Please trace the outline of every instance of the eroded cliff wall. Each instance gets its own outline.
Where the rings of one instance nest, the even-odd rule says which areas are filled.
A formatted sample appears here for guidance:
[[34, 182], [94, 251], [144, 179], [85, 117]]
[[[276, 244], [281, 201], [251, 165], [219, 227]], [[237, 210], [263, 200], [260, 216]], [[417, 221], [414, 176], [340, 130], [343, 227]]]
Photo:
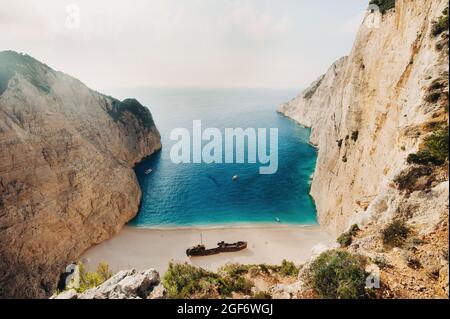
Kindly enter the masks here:
[[[448, 175], [444, 174], [430, 182], [426, 191], [403, 195], [393, 181], [400, 173], [408, 168], [406, 161], [408, 155], [417, 151], [426, 136], [430, 135], [435, 125], [448, 126], [448, 116], [444, 106], [448, 104], [448, 31], [437, 37], [432, 35], [433, 22], [441, 16], [448, 3], [443, 0], [397, 0], [395, 9], [383, 13], [367, 13], [350, 55], [339, 60], [317, 81], [298, 97], [280, 107], [280, 112], [302, 124], [312, 128], [311, 142], [319, 147], [318, 161], [311, 192], [316, 202], [320, 224], [337, 236], [354, 223], [385, 223], [393, 218], [409, 205], [414, 206], [411, 212], [419, 223], [424, 223], [424, 227], [431, 227], [440, 220], [448, 205]], [[426, 97], [436, 81], [441, 81], [444, 92], [435, 102]]]
[[79, 81], [65, 74], [56, 71], [28, 56], [9, 51], [0, 53], [0, 293], [0, 297], [45, 297], [52, 293], [61, 270], [69, 263], [75, 261], [88, 248], [109, 238], [120, 230], [138, 211], [141, 193], [133, 168], [135, 164], [161, 148], [160, 136], [149, 111], [135, 100], [130, 99], [122, 102], [89, 89]]

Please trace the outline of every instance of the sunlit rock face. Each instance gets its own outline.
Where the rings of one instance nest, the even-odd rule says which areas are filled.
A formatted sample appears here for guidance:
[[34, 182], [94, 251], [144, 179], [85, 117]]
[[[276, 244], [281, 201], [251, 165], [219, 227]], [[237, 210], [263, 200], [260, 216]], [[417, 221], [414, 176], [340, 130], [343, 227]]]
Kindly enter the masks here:
[[[436, 79], [448, 77], [448, 53], [436, 47], [440, 40], [432, 35], [433, 21], [439, 18], [447, 5], [446, 1], [425, 0], [421, 1], [397, 0], [395, 9], [388, 10], [384, 14], [368, 12], [358, 33], [356, 41], [350, 55], [339, 60], [322, 76], [298, 97], [280, 107], [280, 112], [302, 124], [312, 128], [311, 142], [319, 147], [318, 162], [312, 185], [312, 194], [316, 202], [319, 221], [328, 230], [337, 236], [355, 222], [385, 222], [393, 218], [398, 209], [400, 194], [393, 186], [394, 177], [407, 168], [406, 159], [409, 154], [416, 152], [427, 132], [423, 125], [439, 120], [446, 121], [442, 105], [438, 103], [428, 103], [426, 99], [427, 89]], [[431, 215], [441, 214], [446, 204], [423, 199], [421, 206]], [[448, 31], [442, 35], [448, 42]], [[448, 191], [441, 198], [445, 200], [448, 196]], [[379, 21], [374, 23], [374, 13]]]
[[134, 217], [138, 210], [141, 194], [133, 169], [134, 165], [161, 148], [160, 136], [149, 110], [131, 98], [122, 102], [94, 91], [72, 77], [52, 69], [29, 56], [7, 51], [0, 54], [0, 297], [45, 297], [50, 295], [55, 287], [59, 274], [67, 264], [74, 261], [88, 248], [109, 238], [120, 230], [124, 224]]

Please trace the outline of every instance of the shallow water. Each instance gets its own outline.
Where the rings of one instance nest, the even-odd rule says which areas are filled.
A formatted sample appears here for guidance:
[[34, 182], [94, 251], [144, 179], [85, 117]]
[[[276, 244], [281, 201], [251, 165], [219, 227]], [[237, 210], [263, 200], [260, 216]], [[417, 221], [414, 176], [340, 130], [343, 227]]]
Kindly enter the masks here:
[[[295, 96], [298, 90], [236, 89], [158, 89], [154, 90], [127, 90], [126, 95], [136, 97], [142, 103], [150, 108], [162, 136], [163, 150], [159, 153], [137, 166], [136, 171], [143, 193], [143, 197], [140, 212], [130, 225], [142, 227], [166, 227], [211, 226], [230, 224], [276, 223], [277, 217], [283, 224], [316, 224], [316, 210], [312, 199], [309, 195], [311, 178], [316, 164], [317, 152], [308, 142], [310, 130], [302, 127], [290, 120], [276, 113], [277, 106]], [[259, 175], [260, 164], [173, 164], [170, 159], [170, 149], [176, 142], [169, 140], [171, 130], [180, 127], [188, 128], [192, 133], [192, 120], [202, 120], [202, 128], [212, 127], [221, 129], [228, 128], [279, 128], [279, 169], [275, 175]], [[240, 176], [236, 182], [231, 181], [234, 175]], [[154, 171], [146, 176], [145, 171], [150, 168]], [[126, 97], [123, 93], [117, 96]]]

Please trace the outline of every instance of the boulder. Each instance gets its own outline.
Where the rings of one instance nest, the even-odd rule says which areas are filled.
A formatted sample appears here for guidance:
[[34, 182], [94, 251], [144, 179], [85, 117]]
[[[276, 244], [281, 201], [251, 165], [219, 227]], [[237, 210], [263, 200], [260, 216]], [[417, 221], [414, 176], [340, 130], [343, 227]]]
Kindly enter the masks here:
[[139, 271], [132, 269], [134, 270], [129, 270], [121, 271], [99, 286], [89, 290], [79, 295], [79, 299], [146, 299], [147, 297], [160, 282], [160, 277], [158, 272], [153, 269], [143, 271]]
[[[133, 269], [121, 271], [97, 287], [88, 290], [82, 293], [78, 293], [73, 289], [65, 291], [58, 295], [50, 297], [53, 299], [147, 299], [148, 296], [152, 294], [157, 300], [156, 296], [164, 296], [165, 292], [164, 288], [160, 285], [160, 277], [158, 272], [153, 269], [138, 271]], [[158, 291], [155, 291], [155, 287], [157, 287]]]

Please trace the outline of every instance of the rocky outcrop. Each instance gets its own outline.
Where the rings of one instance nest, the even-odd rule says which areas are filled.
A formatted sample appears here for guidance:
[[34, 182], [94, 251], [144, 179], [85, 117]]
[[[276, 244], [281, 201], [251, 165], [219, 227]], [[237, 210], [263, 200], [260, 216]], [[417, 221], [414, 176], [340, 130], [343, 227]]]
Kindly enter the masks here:
[[[312, 128], [311, 141], [320, 149], [311, 191], [315, 200], [321, 225], [336, 237], [357, 223], [361, 229], [348, 250], [365, 256], [379, 264], [383, 288], [376, 293], [381, 298], [448, 298], [448, 207], [449, 193], [448, 160], [432, 163], [428, 160], [410, 161], [423, 151], [426, 140], [440, 132], [448, 131], [449, 38], [447, 0], [395, 0], [395, 8], [382, 13], [376, 11], [367, 13], [350, 55], [339, 60], [301, 95], [280, 107], [280, 112], [304, 125]], [[381, 231], [394, 220], [402, 220], [410, 231], [407, 240], [394, 249], [387, 247], [382, 240]], [[448, 151], [448, 133], [445, 139], [438, 140], [438, 151]], [[290, 290], [282, 289], [279, 295]]]
[[89, 89], [79, 81], [65, 74], [58, 72], [28, 56], [9, 51], [0, 53], [0, 243], [0, 297], [45, 297], [51, 294], [57, 282], [57, 277], [67, 264], [76, 260], [86, 249], [109, 238], [120, 230], [124, 224], [134, 217], [138, 210], [141, 194], [133, 169], [134, 165], [161, 148], [160, 136], [148, 109], [135, 100], [129, 99], [122, 102]]
[[[58, 295], [52, 297], [52, 299], [146, 299], [151, 298], [152, 294], [157, 295], [161, 294], [160, 281], [160, 277], [158, 272], [152, 269], [144, 271], [139, 271], [132, 269], [134, 270], [129, 270], [121, 271], [99, 286], [88, 290], [82, 293], [78, 293], [73, 289], [64, 292]], [[156, 288], [160, 292], [153, 292]]]
[[[421, 1], [397, 0], [395, 9], [384, 12], [368, 12], [350, 55], [339, 60], [325, 74], [301, 95], [280, 107], [280, 112], [302, 124], [312, 128], [311, 142], [319, 147], [318, 160], [311, 191], [316, 202], [320, 224], [337, 236], [354, 223], [365, 224], [378, 221], [382, 224], [394, 217], [399, 208], [399, 202], [403, 202], [403, 195], [394, 185], [395, 178], [408, 167], [406, 160], [408, 155], [417, 151], [425, 136], [429, 135], [433, 126], [448, 125], [448, 117], [443, 105], [448, 104], [448, 30], [436, 38], [432, 33], [433, 25], [448, 4], [443, 0], [427, 0]], [[435, 202], [434, 198], [427, 199], [425, 195], [420, 195], [423, 210], [442, 215], [447, 206], [442, 200], [448, 199], [448, 175], [434, 182], [431, 187], [438, 187], [433, 192], [441, 201]], [[431, 86], [441, 80], [444, 84], [443, 100], [432, 101], [427, 97]], [[427, 222], [435, 222], [440, 218], [430, 218]], [[442, 46], [442, 41], [447, 42], [447, 51]]]

